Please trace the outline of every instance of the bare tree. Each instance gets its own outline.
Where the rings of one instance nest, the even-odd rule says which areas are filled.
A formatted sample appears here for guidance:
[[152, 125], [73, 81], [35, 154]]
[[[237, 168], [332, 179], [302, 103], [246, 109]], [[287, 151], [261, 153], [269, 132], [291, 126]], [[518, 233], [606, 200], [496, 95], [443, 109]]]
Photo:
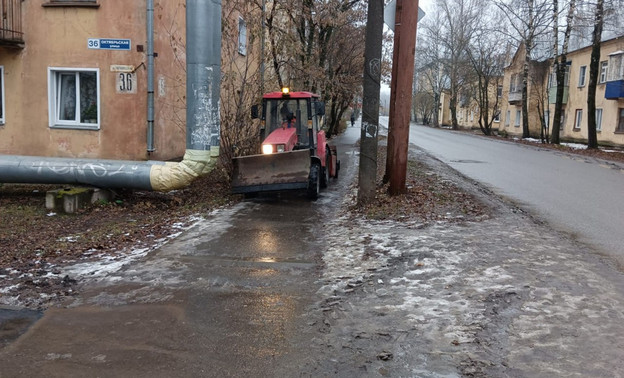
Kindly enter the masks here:
[[361, 96], [361, 68], [363, 64], [364, 30], [364, 8], [359, 1], [351, 0], [300, 0], [294, 1], [274, 0], [267, 11], [266, 22], [272, 63], [279, 86], [290, 85], [302, 90], [320, 92], [328, 105], [327, 131], [329, 135], [336, 133], [342, 116], [352, 103], [354, 98]]
[[474, 71], [475, 81], [475, 91], [473, 96], [478, 106], [479, 118], [478, 122], [481, 130], [485, 135], [491, 135], [494, 120], [500, 116], [500, 97], [498, 92], [499, 86], [502, 86], [503, 71], [507, 56], [500, 43], [500, 35], [495, 30], [483, 29], [478, 31], [471, 45], [467, 50]]
[[415, 83], [421, 85], [419, 91], [429, 91], [433, 97], [434, 107], [432, 125], [436, 127], [440, 127], [440, 122], [438, 118], [441, 105], [441, 95], [443, 90], [448, 88], [448, 77], [444, 71], [444, 57], [441, 47], [442, 32], [439, 26], [442, 22], [441, 17], [441, 13], [437, 12], [424, 18], [419, 26], [418, 39], [416, 57], [416, 66], [415, 71], [417, 75], [417, 79]]
[[550, 11], [551, 3], [545, 0], [512, 0], [508, 2], [500, 1], [495, 3], [503, 12], [507, 16], [511, 30], [510, 36], [520, 43], [524, 44], [526, 53], [523, 67], [522, 86], [523, 138], [527, 138], [530, 136], [529, 129], [528, 89], [529, 75], [529, 69], [531, 62], [534, 58], [534, 50], [537, 40], [544, 35], [549, 28], [551, 23]]
[[453, 129], [458, 129], [457, 116], [457, 110], [458, 96], [465, 78], [465, 74], [469, 71], [469, 61], [466, 52], [479, 23], [480, 17], [484, 8], [484, 3], [478, 0], [440, 0], [436, 3], [438, 11], [441, 12], [444, 23], [437, 25], [441, 30], [440, 40], [442, 51], [447, 57], [442, 61], [449, 79], [450, 88], [450, 107]]

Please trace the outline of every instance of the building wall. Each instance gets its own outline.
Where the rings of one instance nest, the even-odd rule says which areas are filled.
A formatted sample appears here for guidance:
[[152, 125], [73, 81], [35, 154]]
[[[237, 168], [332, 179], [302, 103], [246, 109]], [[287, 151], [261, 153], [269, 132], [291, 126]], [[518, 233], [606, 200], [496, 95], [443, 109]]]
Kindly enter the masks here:
[[[525, 50], [522, 44], [513, 58], [511, 63], [505, 70], [503, 81], [503, 97], [501, 105], [501, 118], [498, 124], [498, 129], [500, 133], [504, 132], [510, 135], [521, 137], [523, 132], [522, 129], [522, 106], [521, 101], [517, 102], [513, 101], [513, 94], [510, 93], [511, 82], [513, 75], [522, 75], [524, 63]], [[532, 62], [529, 73], [529, 79], [527, 87], [529, 118], [529, 132], [532, 137], [539, 137], [541, 129], [541, 120], [537, 110], [538, 102], [543, 110], [546, 105], [546, 100], [544, 91], [546, 84], [541, 80], [537, 83], [530, 78], [538, 77], [547, 79], [547, 75], [542, 72], [545, 68], [543, 63]]]
[[[564, 140], [586, 143], [588, 138], [587, 121], [588, 117], [587, 110], [587, 88], [589, 81], [589, 68], [592, 48], [588, 47], [568, 53], [567, 58], [570, 63], [569, 95], [567, 104], [563, 108], [565, 120], [560, 136]], [[624, 98], [610, 100], [605, 98], [606, 82], [597, 84], [596, 93], [596, 109], [602, 109], [602, 117], [601, 130], [597, 134], [599, 144], [624, 146], [624, 133], [615, 132], [619, 119], [619, 108], [624, 108]], [[600, 61], [608, 61], [609, 54], [624, 50], [624, 39], [613, 39], [602, 43]], [[579, 87], [579, 78], [581, 66], [586, 66], [585, 84]], [[576, 110], [581, 110], [582, 114], [580, 128], [575, 128]], [[550, 104], [550, 125], [554, 114], [554, 104]]]
[[440, 107], [438, 117], [439, 122], [440, 126], [450, 126], [452, 123], [451, 119], [450, 104], [450, 94], [446, 91], [442, 91], [440, 98]]
[[[142, 160], [147, 158], [164, 160], [181, 156], [185, 150], [184, 107], [184, 68], [185, 64], [183, 51], [175, 51], [174, 44], [184, 45], [184, 0], [155, 0], [155, 52], [159, 53], [155, 61], [155, 86], [156, 110], [155, 130], [156, 152], [148, 156], [146, 138], [147, 128], [146, 11], [144, 2], [99, 1], [99, 8], [74, 7], [43, 7], [47, 1], [22, 1], [25, 48], [20, 50], [3, 49], [0, 53], [0, 63], [5, 69], [5, 97], [6, 123], [0, 127], [0, 153], [5, 154], [68, 157]], [[99, 70], [100, 91], [99, 96], [100, 130], [50, 128], [49, 116], [48, 67], [79, 68], [94, 68]], [[131, 51], [96, 50], [87, 48], [88, 38], [115, 38], [131, 40]], [[111, 69], [113, 65], [134, 66], [136, 76], [134, 93], [118, 93], [118, 73]], [[172, 34], [176, 35], [177, 41], [172, 41]], [[142, 45], [144, 52], [138, 51]]]

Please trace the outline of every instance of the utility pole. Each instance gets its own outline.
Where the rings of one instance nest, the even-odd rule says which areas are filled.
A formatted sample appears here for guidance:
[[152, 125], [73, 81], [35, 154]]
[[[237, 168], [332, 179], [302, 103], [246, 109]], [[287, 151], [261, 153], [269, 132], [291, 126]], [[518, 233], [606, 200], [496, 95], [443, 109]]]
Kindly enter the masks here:
[[365, 60], [363, 84], [362, 117], [361, 128], [360, 151], [358, 203], [364, 204], [374, 200], [376, 189], [377, 156], [379, 119], [381, 64], [383, 29], [383, 0], [369, 0], [366, 30], [365, 51]]
[[389, 191], [391, 195], [406, 193], [407, 160], [409, 140], [409, 129], [412, 101], [412, 90], [414, 70], [414, 59], [416, 39], [416, 31], [418, 19], [418, 0], [397, 0], [396, 5], [394, 36], [393, 63], [392, 70], [388, 144], [388, 154], [386, 164], [385, 182], [390, 182]]

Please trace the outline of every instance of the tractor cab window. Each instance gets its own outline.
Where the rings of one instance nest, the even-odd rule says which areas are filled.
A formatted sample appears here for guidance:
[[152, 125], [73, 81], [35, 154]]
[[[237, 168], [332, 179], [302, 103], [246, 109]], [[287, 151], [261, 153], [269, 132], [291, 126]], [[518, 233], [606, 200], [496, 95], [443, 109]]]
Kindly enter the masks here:
[[273, 99], [267, 101], [266, 117], [265, 121], [267, 135], [278, 128], [287, 127], [293, 127], [297, 130], [298, 140], [298, 145], [309, 146], [307, 124], [308, 118], [308, 108], [306, 99]]

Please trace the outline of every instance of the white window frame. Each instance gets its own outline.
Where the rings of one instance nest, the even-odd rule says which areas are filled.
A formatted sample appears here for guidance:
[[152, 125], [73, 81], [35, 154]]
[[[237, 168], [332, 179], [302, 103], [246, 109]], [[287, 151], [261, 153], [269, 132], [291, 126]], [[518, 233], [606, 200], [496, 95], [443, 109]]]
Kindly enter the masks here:
[[601, 84], [606, 82], [607, 80], [608, 65], [608, 61], [601, 61], [600, 64], [600, 70], [599, 83]]
[[247, 28], [245, 20], [241, 17], [239, 15], [238, 24], [238, 53], [244, 56], [247, 55]]
[[585, 65], [579, 67], [579, 76], [578, 87], [584, 87], [585, 85], [586, 80], [587, 66]]
[[579, 130], [581, 129], [582, 119], [583, 110], [581, 109], [576, 109], [575, 114], [575, 119], [574, 128], [575, 130]]
[[547, 129], [550, 129], [550, 110], [545, 110], [544, 115], [544, 119], [545, 125]]
[[522, 113], [521, 115], [521, 110], [516, 110], [516, 116], [515, 120], [514, 127], [520, 127], [521, 119]]
[[[48, 67], [48, 102], [49, 128], [87, 129], [90, 130], [100, 130], [101, 108], [101, 99], [100, 76], [99, 68], [52, 67]], [[83, 123], [79, 121], [63, 120], [59, 119], [58, 114], [57, 91], [58, 93], [57, 73], [70, 73], [72, 72], [76, 73], [85, 72], [96, 72], [97, 110], [98, 108], [96, 124], [90, 123]], [[78, 81], [76, 87], [78, 94], [76, 99], [80, 99], [79, 94], [80, 86]]]
[[601, 131], [602, 118], [603, 114], [603, 109], [601, 108], [596, 108], [595, 116], [596, 122], [596, 130], [597, 132]]
[[6, 118], [5, 97], [5, 85], [4, 66], [0, 66], [0, 125], [4, 125], [5, 123]]

